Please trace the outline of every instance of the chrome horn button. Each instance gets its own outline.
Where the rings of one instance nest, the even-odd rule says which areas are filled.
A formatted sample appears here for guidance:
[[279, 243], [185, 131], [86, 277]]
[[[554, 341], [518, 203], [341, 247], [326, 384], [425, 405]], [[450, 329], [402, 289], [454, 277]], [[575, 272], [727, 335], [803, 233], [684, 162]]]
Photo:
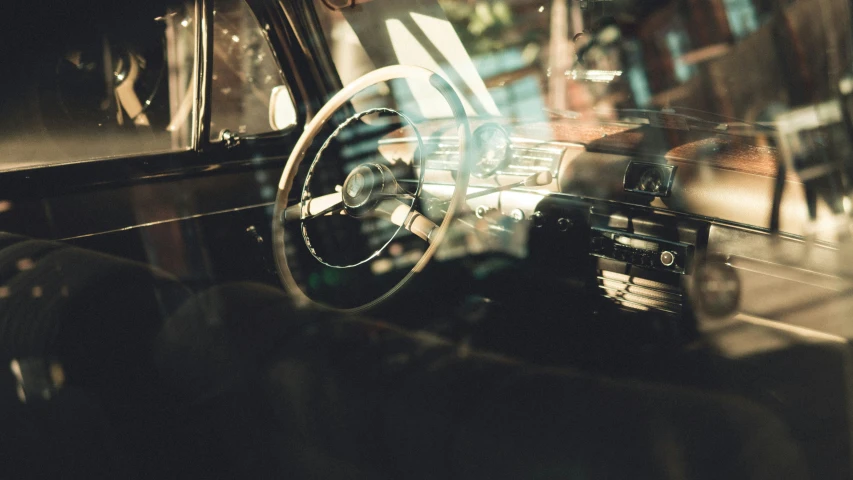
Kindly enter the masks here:
[[357, 217], [365, 215], [383, 199], [396, 194], [398, 189], [397, 183], [392, 172], [386, 166], [379, 164], [364, 164], [353, 169], [345, 180], [342, 190], [343, 202], [348, 214]]

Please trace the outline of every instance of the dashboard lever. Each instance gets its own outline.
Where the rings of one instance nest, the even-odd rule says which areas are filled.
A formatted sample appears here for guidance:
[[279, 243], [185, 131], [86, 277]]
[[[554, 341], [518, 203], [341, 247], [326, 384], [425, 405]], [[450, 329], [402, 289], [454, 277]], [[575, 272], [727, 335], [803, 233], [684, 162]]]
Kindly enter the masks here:
[[532, 175], [519, 182], [490, 188], [467, 195], [466, 200], [476, 198], [494, 193], [513, 189], [519, 187], [532, 187], [549, 185], [553, 180], [553, 174], [549, 171], [543, 171]]
[[342, 210], [344, 206], [341, 194], [337, 192], [306, 200], [304, 203], [297, 203], [290, 206], [285, 209], [282, 216], [282, 222], [304, 221], [329, 214], [338, 210]]

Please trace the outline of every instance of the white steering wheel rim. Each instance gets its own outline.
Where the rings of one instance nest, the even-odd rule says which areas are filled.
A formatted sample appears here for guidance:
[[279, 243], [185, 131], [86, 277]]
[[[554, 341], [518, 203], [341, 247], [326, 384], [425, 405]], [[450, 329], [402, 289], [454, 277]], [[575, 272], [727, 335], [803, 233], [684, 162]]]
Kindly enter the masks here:
[[[355, 80], [339, 91], [323, 106], [306, 126], [289, 157], [281, 176], [273, 217], [273, 249], [279, 275], [285, 288], [299, 306], [317, 306], [326, 309], [344, 312], [355, 313], [375, 307], [392, 296], [417, 274], [423, 270], [436, 253], [459, 210], [464, 203], [470, 175], [472, 159], [469, 150], [471, 131], [467, 116], [459, 96], [448, 82], [437, 74], [425, 68], [411, 65], [392, 65], [372, 71]], [[351, 308], [338, 308], [323, 304], [309, 298], [302, 290], [290, 271], [285, 252], [282, 214], [288, 206], [287, 202], [298, 170], [316, 136], [336, 111], [362, 90], [379, 83], [401, 78], [418, 78], [427, 81], [440, 92], [450, 105], [456, 120], [459, 140], [460, 160], [454, 192], [443, 220], [430, 239], [428, 248], [406, 276], [387, 292], [366, 304]]]

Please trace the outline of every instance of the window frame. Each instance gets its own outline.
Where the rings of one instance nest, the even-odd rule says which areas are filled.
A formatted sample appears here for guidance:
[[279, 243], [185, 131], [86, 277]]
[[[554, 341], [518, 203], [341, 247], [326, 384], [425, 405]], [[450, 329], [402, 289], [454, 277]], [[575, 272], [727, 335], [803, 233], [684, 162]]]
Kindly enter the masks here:
[[[194, 71], [195, 84], [191, 123], [192, 134], [189, 148], [183, 150], [146, 152], [131, 155], [89, 159], [59, 164], [47, 164], [10, 170], [0, 171], [0, 190], [5, 198], [36, 198], [107, 187], [134, 184], [195, 176], [212, 172], [240, 171], [274, 165], [283, 165], [305, 124], [307, 116], [325, 96], [322, 88], [314, 88], [311, 84], [317, 80], [312, 63], [317, 56], [315, 52], [304, 48], [304, 33], [295, 31], [305, 26], [300, 22], [293, 22], [285, 12], [285, 7], [275, 1], [247, 1], [264, 33], [295, 102], [297, 114], [296, 124], [287, 129], [243, 137], [234, 145], [210, 141], [210, 96], [212, 68], [212, 39], [213, 0], [195, 0], [194, 5], [197, 20]], [[269, 30], [264, 30], [263, 25], [271, 25]]]
[[[273, 28], [269, 14], [261, 3], [245, 0], [233, 0], [246, 2], [261, 33], [267, 42], [276, 64], [280, 70], [291, 99], [296, 111], [296, 121], [287, 128], [279, 130], [271, 130], [259, 133], [241, 135], [237, 134], [239, 142], [267, 141], [268, 139], [285, 138], [305, 125], [306, 115], [305, 109], [300, 109], [301, 97], [294, 87], [294, 79], [287, 75], [289, 69], [285, 66], [293, 67], [293, 62], [288, 61], [276, 47], [275, 42], [278, 36], [270, 34]], [[203, 149], [222, 143], [219, 139], [211, 140], [217, 136], [212, 130], [211, 125], [212, 113], [214, 109], [212, 91], [213, 49], [214, 35], [212, 34], [215, 20], [213, 13], [213, 7], [215, 0], [197, 0], [197, 3], [205, 3], [204, 10], [210, 23], [202, 23], [205, 27], [205, 36], [202, 40], [206, 49], [204, 53], [206, 61], [205, 67], [208, 71], [205, 77], [208, 83], [205, 87], [205, 98], [209, 100], [203, 106], [203, 122], [204, 132], [199, 132], [198, 140]]]
[[[284, 36], [295, 36], [293, 31], [273, 32], [277, 27], [290, 30], [292, 26], [287, 22], [283, 25], [277, 25], [266, 2], [243, 0], [247, 3], [272, 51], [275, 61], [281, 72], [296, 108], [296, 123], [285, 129], [236, 137], [237, 141], [231, 144], [218, 140], [211, 140], [212, 92], [213, 48], [214, 37], [212, 33], [214, 18], [213, 11], [214, 0], [195, 0], [202, 20], [199, 24], [202, 26], [198, 41], [201, 48], [198, 57], [200, 65], [199, 104], [195, 110], [199, 115], [199, 123], [196, 129], [195, 150], [201, 153], [223, 149], [231, 150], [236, 146], [244, 147], [237, 150], [243, 150], [247, 147], [260, 147], [264, 144], [271, 141], [288, 139], [303, 128], [306, 122], [305, 95], [304, 89], [294, 87], [301, 84], [292, 52], [293, 45], [289, 42], [285, 43], [290, 48], [283, 48], [282, 40]], [[292, 138], [295, 145], [296, 138]]]

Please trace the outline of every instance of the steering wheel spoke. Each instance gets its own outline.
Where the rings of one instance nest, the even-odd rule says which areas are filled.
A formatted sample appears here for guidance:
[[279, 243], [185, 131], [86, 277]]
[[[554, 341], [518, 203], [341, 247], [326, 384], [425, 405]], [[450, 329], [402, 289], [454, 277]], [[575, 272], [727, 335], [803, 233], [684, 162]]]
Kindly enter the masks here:
[[292, 205], [286, 208], [282, 216], [282, 221], [288, 223], [298, 221], [304, 221], [331, 214], [344, 210], [344, 205], [342, 195], [339, 191], [322, 196], [313, 198], [306, 201]]
[[431, 220], [407, 204], [397, 199], [392, 198], [384, 201], [379, 204], [374, 211], [377, 214], [388, 220], [392, 223], [414, 234], [428, 243], [432, 243], [432, 237], [438, 226]]

